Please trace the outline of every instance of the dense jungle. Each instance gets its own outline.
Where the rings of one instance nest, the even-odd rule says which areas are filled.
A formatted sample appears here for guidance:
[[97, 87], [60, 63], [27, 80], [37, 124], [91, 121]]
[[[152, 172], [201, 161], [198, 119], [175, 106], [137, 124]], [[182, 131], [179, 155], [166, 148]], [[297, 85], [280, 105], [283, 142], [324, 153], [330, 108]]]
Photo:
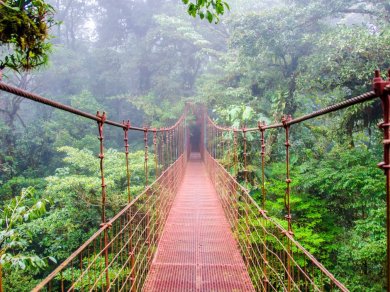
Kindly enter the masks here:
[[[174, 123], [188, 102], [205, 104], [217, 123], [237, 128], [257, 126], [258, 120], [269, 124], [280, 121], [284, 113], [296, 117], [372, 90], [373, 70], [390, 68], [390, 2], [386, 0], [225, 0], [180, 1], [176, 0], [2, 0], [0, 4], [0, 67], [3, 81], [93, 114], [99, 110], [115, 121], [129, 120], [135, 126], [163, 127]], [[3, 291], [29, 291], [84, 242], [99, 228], [101, 210], [97, 126], [79, 117], [0, 91], [0, 259]], [[380, 100], [374, 100], [295, 126], [291, 130], [292, 219], [295, 238], [352, 291], [384, 291], [386, 287], [386, 208], [385, 177], [377, 165], [383, 158], [383, 132], [376, 126], [383, 119]], [[285, 163], [284, 131], [272, 130], [266, 135], [266, 185], [268, 214], [284, 224]], [[127, 204], [125, 171], [116, 165], [123, 165], [123, 130], [106, 131], [107, 214], [110, 218]], [[129, 133], [132, 196], [138, 194], [144, 186], [144, 158], [142, 134]], [[250, 195], [261, 202], [260, 143], [258, 132], [247, 135], [250, 142], [248, 174]], [[243, 148], [239, 145], [239, 170], [234, 174], [242, 181]], [[229, 166], [228, 156], [220, 161]]]

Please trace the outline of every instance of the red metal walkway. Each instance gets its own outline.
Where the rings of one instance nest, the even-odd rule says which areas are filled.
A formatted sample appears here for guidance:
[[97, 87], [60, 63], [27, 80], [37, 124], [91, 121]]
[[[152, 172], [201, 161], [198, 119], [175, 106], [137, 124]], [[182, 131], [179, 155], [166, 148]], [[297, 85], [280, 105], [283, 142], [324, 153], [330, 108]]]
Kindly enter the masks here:
[[191, 154], [191, 158], [188, 163], [184, 179], [173, 204], [147, 280], [144, 287], [144, 291], [231, 291], [254, 291], [252, 284], [237, 245], [214, 188], [207, 175], [206, 169], [198, 154]]

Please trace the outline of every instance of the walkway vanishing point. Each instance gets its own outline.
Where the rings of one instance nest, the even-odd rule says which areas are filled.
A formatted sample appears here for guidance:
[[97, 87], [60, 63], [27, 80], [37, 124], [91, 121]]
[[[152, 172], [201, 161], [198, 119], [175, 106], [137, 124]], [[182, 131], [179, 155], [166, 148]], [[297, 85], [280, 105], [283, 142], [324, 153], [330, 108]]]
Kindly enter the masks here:
[[[158, 129], [132, 126], [129, 121], [117, 122], [108, 119], [105, 113], [91, 114], [9, 85], [0, 81], [0, 90], [80, 116], [97, 123], [101, 182], [101, 224], [95, 234], [85, 242], [33, 289], [33, 291], [202, 291], [349, 291], [325, 267], [296, 240], [292, 229], [293, 217], [290, 202], [292, 177], [290, 177], [290, 129], [293, 125], [357, 104], [380, 98], [383, 106], [383, 121], [380, 125], [384, 132], [384, 161], [379, 164], [386, 176], [387, 201], [390, 201], [390, 80], [383, 80], [377, 70], [373, 84], [374, 90], [294, 119], [285, 115], [279, 123], [268, 125], [259, 122], [256, 128], [235, 128], [218, 126], [208, 115], [205, 106], [198, 104], [187, 104], [182, 115], [173, 126]], [[270, 129], [278, 129], [284, 132], [286, 177], [285, 206], [285, 221], [282, 226], [279, 221], [268, 215], [265, 209], [266, 193], [266, 148], [265, 137]], [[117, 215], [107, 219], [106, 206], [110, 190], [106, 185], [104, 168], [105, 144], [104, 132], [111, 127], [117, 127], [123, 130], [127, 204]], [[129, 155], [129, 130], [143, 134], [144, 150], [144, 190], [138, 195], [131, 194], [131, 179]], [[260, 158], [258, 162], [262, 198], [255, 201], [238, 179], [245, 185], [249, 184], [248, 175], [249, 143], [254, 143], [260, 147]], [[387, 204], [387, 237], [387, 270], [390, 271], [390, 203]], [[250, 131], [256, 138], [249, 142], [247, 136]], [[388, 291], [390, 291], [390, 277], [388, 277]], [[2, 276], [0, 265], [0, 292]], [[117, 169], [124, 169], [122, 164]]]
[[200, 153], [191, 153], [182, 184], [179, 188], [170, 213], [148, 276], [144, 291], [178, 291], [255, 291], [252, 284], [242, 257], [212, 183], [207, 175], [206, 169], [201, 159]]

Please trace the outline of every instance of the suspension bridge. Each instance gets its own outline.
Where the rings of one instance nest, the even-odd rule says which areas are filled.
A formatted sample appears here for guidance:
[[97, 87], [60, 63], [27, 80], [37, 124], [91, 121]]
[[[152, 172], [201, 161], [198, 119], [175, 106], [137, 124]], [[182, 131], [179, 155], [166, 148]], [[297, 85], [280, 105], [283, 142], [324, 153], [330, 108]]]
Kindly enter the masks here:
[[[379, 125], [384, 132], [384, 161], [377, 165], [383, 169], [386, 177], [387, 209], [387, 272], [390, 264], [390, 191], [390, 81], [380, 78], [380, 72], [376, 70], [372, 91], [295, 119], [284, 115], [281, 122], [269, 125], [259, 121], [258, 127], [237, 129], [218, 125], [208, 116], [205, 106], [194, 104], [187, 104], [182, 115], [173, 126], [161, 129], [132, 126], [129, 121], [117, 122], [108, 119], [105, 113], [90, 114], [12, 86], [0, 81], [0, 90], [47, 105], [96, 122], [98, 131], [101, 186], [101, 225], [97, 232], [75, 251], [37, 286], [32, 291], [244, 291], [349, 291], [323, 265], [294, 238], [290, 201], [291, 191], [290, 162], [290, 128], [294, 125], [360, 103], [379, 98], [383, 103], [383, 122]], [[265, 185], [266, 153], [265, 134], [269, 129], [281, 128], [285, 133], [285, 164], [286, 168], [285, 217], [287, 228], [283, 228], [276, 220], [266, 214], [265, 203], [267, 198]], [[108, 219], [106, 213], [106, 199], [109, 194], [106, 189], [104, 159], [104, 133], [110, 127], [120, 127], [123, 132], [127, 185], [128, 205], [112, 218]], [[131, 196], [129, 149], [129, 131], [143, 132], [144, 154], [145, 189], [135, 197]], [[248, 182], [248, 143], [260, 143], [261, 161], [260, 160], [262, 201], [258, 204], [244, 187]], [[246, 135], [251, 132], [258, 132], [260, 140], [249, 142]], [[241, 185], [235, 175], [241, 173], [244, 181]], [[155, 177], [149, 177], [149, 168], [154, 168]], [[238, 162], [240, 152], [243, 159], [241, 167]], [[387, 288], [390, 292], [389, 276]]]

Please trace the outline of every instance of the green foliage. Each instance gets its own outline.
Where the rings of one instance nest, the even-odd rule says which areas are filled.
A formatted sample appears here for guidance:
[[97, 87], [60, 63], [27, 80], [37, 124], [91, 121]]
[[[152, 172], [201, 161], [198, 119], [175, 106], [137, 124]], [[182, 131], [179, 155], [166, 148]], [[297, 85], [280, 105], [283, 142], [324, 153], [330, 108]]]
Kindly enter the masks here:
[[7, 181], [7, 182], [1, 185], [0, 192], [0, 197], [3, 202], [12, 198], [17, 194], [21, 193], [22, 189], [26, 189], [30, 186], [34, 186], [34, 189], [40, 192], [44, 189], [45, 185], [45, 181], [43, 179], [39, 178], [24, 177], [20, 176], [15, 176]]
[[[293, 179], [291, 201], [291, 209], [293, 213], [293, 229], [294, 235], [302, 245], [312, 253], [320, 257], [325, 253], [333, 252], [333, 242], [338, 231], [333, 221], [332, 217], [328, 215], [327, 201], [315, 197], [310, 193], [306, 193], [305, 189], [299, 188], [305, 180], [305, 176], [294, 176]], [[269, 178], [267, 181], [267, 201], [266, 208], [272, 216], [282, 219], [286, 213], [284, 205], [284, 196], [286, 188], [285, 177], [285, 163], [273, 163], [268, 173]], [[326, 258], [321, 259], [326, 261]]]
[[26, 1], [6, 0], [0, 2], [0, 43], [3, 57], [0, 60], [0, 69], [7, 67], [16, 71], [23, 70], [29, 70], [47, 63], [51, 45], [46, 41], [49, 39], [48, 30], [55, 22], [52, 17], [54, 10], [51, 5], [42, 0]]
[[26, 251], [29, 246], [29, 242], [31, 239], [31, 233], [27, 232], [21, 232], [23, 225], [27, 222], [35, 221], [46, 213], [46, 206], [49, 202], [49, 200], [39, 198], [32, 187], [22, 189], [20, 196], [16, 196], [4, 204], [0, 212], [0, 225], [2, 229], [0, 232], [0, 265], [6, 268], [11, 268], [24, 270], [27, 269], [32, 271], [42, 269], [46, 267], [47, 263], [45, 260], [31, 252]]
[[[222, 107], [218, 107], [215, 111], [222, 120], [221, 124], [226, 124], [230, 125], [235, 128], [250, 127], [257, 127], [257, 121], [263, 121], [267, 122], [269, 120], [261, 114], [256, 114], [253, 108], [246, 105], [242, 104], [238, 106], [232, 105], [226, 108]], [[249, 132], [248, 135], [253, 136]]]
[[224, 14], [226, 10], [230, 10], [230, 6], [226, 1], [220, 0], [197, 0], [195, 3], [189, 0], [182, 0], [183, 4], [188, 6], [187, 10], [188, 14], [194, 17], [199, 16], [200, 19], [207, 19], [210, 24], [214, 20], [217, 24], [219, 21], [219, 16]]
[[[186, 100], [205, 103], [217, 118], [218, 123], [238, 127], [256, 127], [258, 119], [268, 123], [279, 122], [283, 113], [291, 114], [295, 117], [370, 90], [373, 69], [389, 67], [389, 10], [385, 1], [335, 0], [258, 1], [252, 0], [227, 1], [232, 7], [231, 11], [224, 1], [183, 1], [190, 15], [218, 24], [196, 21], [183, 14], [183, 5], [172, 1], [147, 0], [133, 1], [123, 0], [71, 1], [55, 0], [56, 17], [64, 22], [49, 33], [55, 35], [53, 42], [57, 44], [51, 56], [51, 67], [34, 74], [30, 87], [46, 96], [92, 113], [105, 110], [109, 118], [118, 121], [130, 119], [133, 125], [167, 126], [181, 113]], [[381, 160], [381, 153], [375, 145], [381, 144], [375, 125], [381, 117], [380, 103], [369, 102], [317, 120], [291, 127], [292, 203], [294, 236], [343, 282], [353, 291], [380, 291], [384, 285], [384, 254], [385, 250], [383, 174], [372, 166]], [[65, 113], [24, 102], [17, 112], [21, 118], [10, 124], [6, 113], [1, 111], [0, 136], [15, 137], [15, 143], [7, 139], [1, 139], [0, 164], [0, 196], [5, 205], [23, 189], [33, 184], [39, 194], [53, 202], [43, 216], [18, 224], [16, 230], [27, 244], [15, 252], [28, 256], [37, 256], [47, 264], [44, 270], [30, 268], [27, 260], [25, 271], [8, 266], [5, 287], [12, 291], [30, 291], [36, 282], [54, 268], [55, 264], [46, 260], [50, 255], [60, 262], [79, 246], [99, 227], [101, 208], [97, 131], [95, 123]], [[48, 29], [52, 24], [53, 10], [42, 1], [32, 1], [27, 11], [13, 8], [28, 1], [4, 1], [7, 5], [0, 5], [1, 66], [21, 71], [46, 62], [48, 50]], [[285, 176], [283, 131], [266, 131], [266, 164], [267, 210], [281, 225], [286, 226], [284, 204]], [[122, 131], [105, 127], [108, 218], [127, 203], [125, 168]], [[248, 166], [251, 195], [261, 203], [260, 147], [257, 133], [248, 135]], [[129, 136], [132, 195], [141, 192], [144, 183], [143, 164], [142, 137], [135, 133]], [[238, 155], [239, 160], [238, 180], [243, 178], [243, 154], [242, 135], [238, 135]], [[1, 109], [12, 113], [12, 100], [2, 95]], [[231, 152], [229, 159], [226, 152], [222, 162], [233, 169]], [[262, 240], [252, 235], [252, 242]], [[227, 21], [218, 21], [223, 14]], [[253, 225], [261, 224], [253, 218]]]
[[[370, 291], [377, 291], [384, 285], [385, 245], [385, 199], [383, 174], [372, 162], [380, 159], [380, 155], [374, 151], [363, 147], [347, 149], [338, 144], [319, 161], [311, 159], [293, 169], [293, 199], [294, 205], [297, 197], [303, 201], [292, 207], [294, 220], [298, 225], [308, 227], [315, 232], [316, 236], [301, 239], [305, 246], [311, 246], [313, 241], [319, 238], [323, 241], [312, 252], [323, 260], [331, 269], [351, 290], [358, 291], [370, 288]], [[299, 211], [303, 204], [305, 210]], [[377, 283], [373, 287], [369, 283]], [[326, 260], [327, 255], [332, 256]]]
[[[58, 168], [55, 174], [46, 178], [45, 184], [40, 183], [45, 199], [39, 199], [31, 187], [23, 190], [21, 196], [16, 196], [3, 208], [1, 222], [2, 226], [9, 226], [0, 233], [0, 241], [3, 255], [1, 263], [9, 263], [5, 267], [11, 276], [6, 283], [6, 287], [12, 287], [17, 284], [11, 280], [20, 277], [20, 281], [28, 282], [42, 276], [37, 270], [42, 269], [51, 270], [56, 261], [60, 262], [64, 260], [97, 230], [100, 223], [101, 205], [101, 183], [99, 169], [99, 159], [89, 150], [65, 146], [59, 148], [58, 151], [65, 154], [64, 160], [64, 167]], [[110, 217], [114, 215], [127, 204], [127, 187], [125, 154], [108, 148], [105, 152], [105, 174], [107, 186], [107, 216]], [[144, 189], [144, 151], [136, 151], [129, 154], [131, 177], [131, 191], [133, 197]], [[7, 183], [2, 191], [18, 189], [18, 180], [21, 185], [26, 182], [22, 179], [15, 179]], [[46, 210], [46, 206], [48, 202], [52, 203], [50, 209]], [[150, 167], [150, 177], [154, 172], [154, 168]], [[154, 155], [149, 155], [152, 162]], [[27, 271], [21, 271], [24, 267]]]
[[340, 87], [350, 95], [355, 95], [365, 90], [370, 83], [372, 78], [372, 72], [378, 68], [386, 68], [390, 65], [388, 61], [390, 54], [390, 49], [386, 46], [390, 39], [390, 31], [387, 27], [380, 31], [373, 31], [366, 27], [352, 27], [344, 25], [338, 25], [336, 34], [334, 29], [329, 30], [320, 37], [316, 42], [316, 49], [312, 55], [306, 58], [304, 63], [302, 63], [302, 74], [299, 83], [299, 87], [308, 90], [324, 90], [328, 91]]
[[[73, 267], [66, 269], [62, 275], [58, 276], [58, 280], [63, 279], [71, 282], [73, 278], [74, 279], [78, 279], [82, 275], [81, 279], [87, 279], [90, 281], [80, 281], [75, 284], [75, 289], [82, 290], [90, 287], [92, 283], [96, 283], [95, 287], [98, 289], [103, 289], [106, 284], [105, 277], [101, 275], [101, 267], [104, 266], [105, 257], [99, 257], [91, 256], [83, 259], [83, 266], [86, 267], [91, 264], [91, 268], [87, 270], [82, 270]], [[125, 281], [132, 270], [127, 266], [124, 267], [120, 265], [114, 260], [113, 263], [108, 269], [108, 274], [110, 279], [116, 279], [119, 281]], [[109, 261], [112, 261], [112, 259], [115, 255], [109, 254]]]

